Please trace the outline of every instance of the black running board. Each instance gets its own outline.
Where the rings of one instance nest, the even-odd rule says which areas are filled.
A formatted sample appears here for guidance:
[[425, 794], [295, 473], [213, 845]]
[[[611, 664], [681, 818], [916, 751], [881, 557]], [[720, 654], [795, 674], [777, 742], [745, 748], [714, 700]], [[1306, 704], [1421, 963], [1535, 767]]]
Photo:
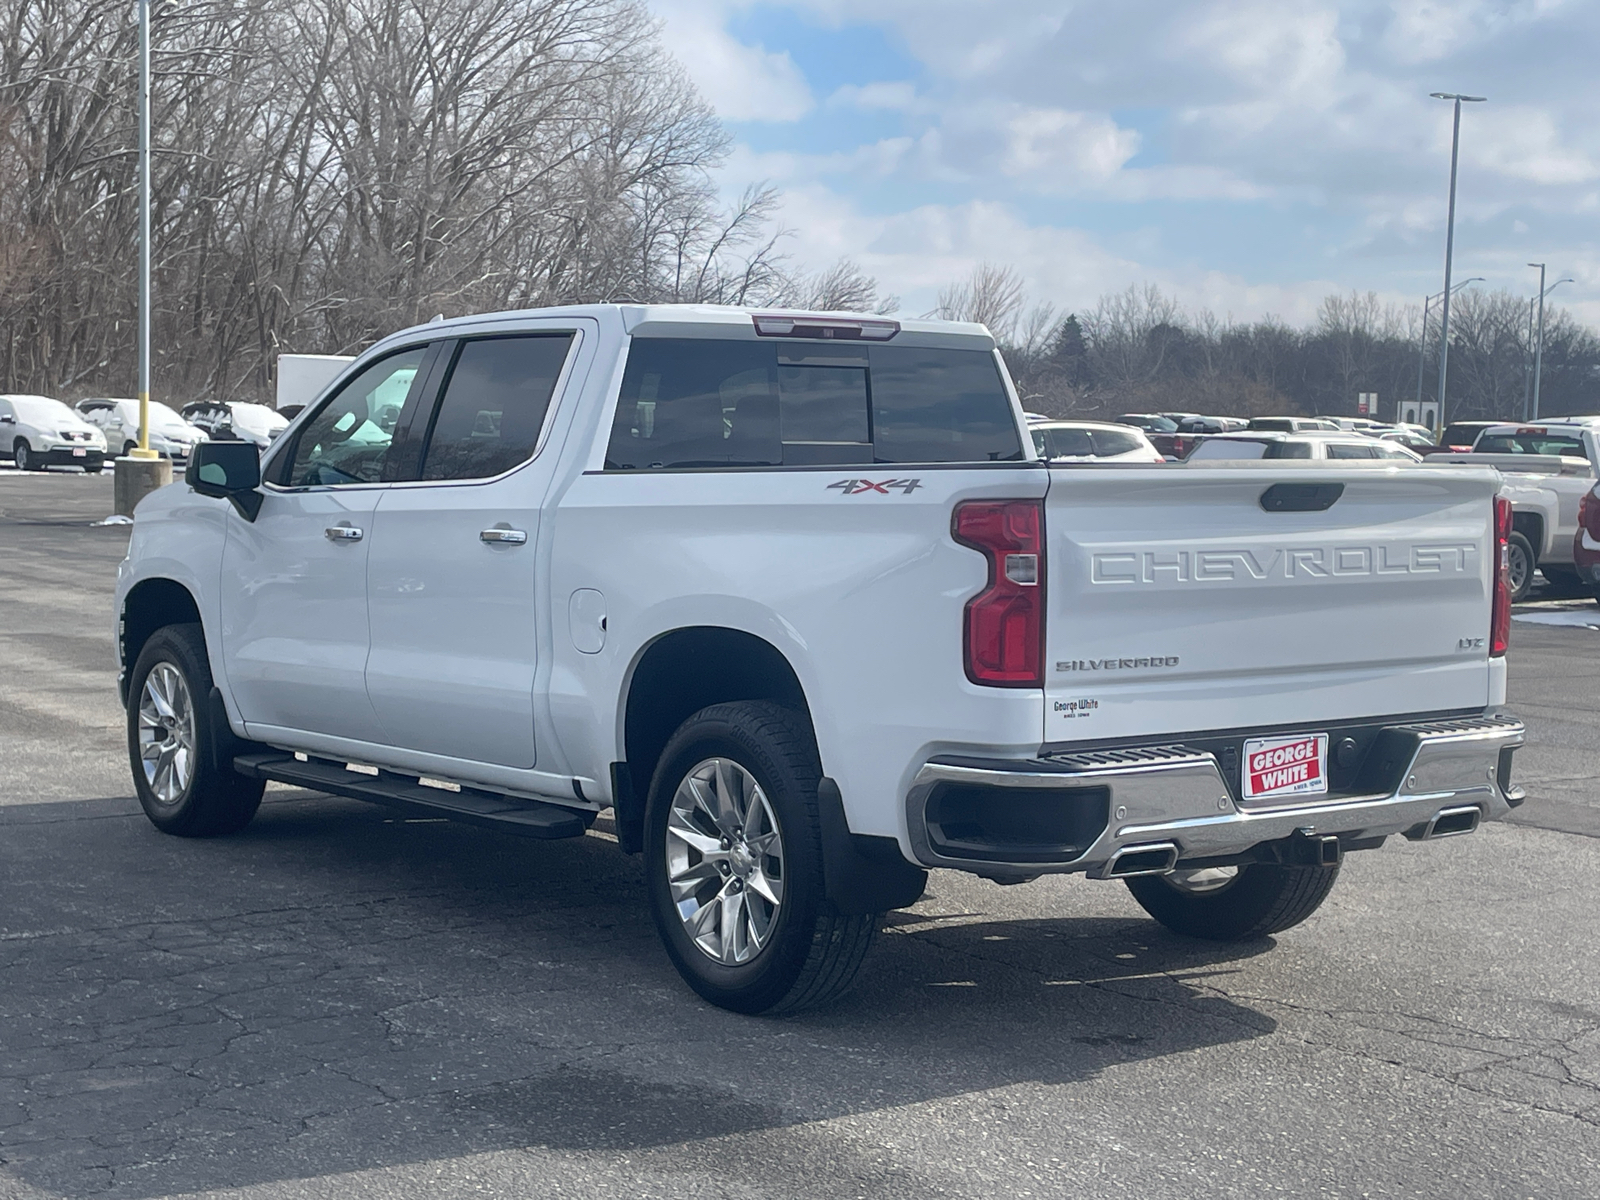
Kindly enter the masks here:
[[447, 818], [536, 839], [551, 840], [583, 836], [589, 825], [585, 814], [562, 806], [464, 787], [458, 792], [422, 785], [413, 778], [384, 773], [375, 776], [353, 771], [336, 762], [316, 759], [301, 760], [285, 753], [239, 755], [233, 760], [235, 770], [247, 776], [281, 782], [336, 795], [386, 805], [418, 816]]

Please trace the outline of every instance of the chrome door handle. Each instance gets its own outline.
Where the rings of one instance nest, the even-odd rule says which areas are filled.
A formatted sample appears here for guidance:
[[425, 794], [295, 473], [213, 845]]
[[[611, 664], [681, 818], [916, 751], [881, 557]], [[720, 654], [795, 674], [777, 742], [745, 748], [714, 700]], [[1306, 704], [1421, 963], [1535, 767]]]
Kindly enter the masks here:
[[325, 536], [331, 541], [339, 542], [344, 541], [352, 542], [361, 540], [364, 532], [361, 528], [348, 525], [337, 525], [325, 528]]
[[496, 527], [482, 530], [479, 536], [481, 541], [487, 544], [502, 544], [521, 545], [527, 543], [527, 535], [525, 531], [500, 527]]

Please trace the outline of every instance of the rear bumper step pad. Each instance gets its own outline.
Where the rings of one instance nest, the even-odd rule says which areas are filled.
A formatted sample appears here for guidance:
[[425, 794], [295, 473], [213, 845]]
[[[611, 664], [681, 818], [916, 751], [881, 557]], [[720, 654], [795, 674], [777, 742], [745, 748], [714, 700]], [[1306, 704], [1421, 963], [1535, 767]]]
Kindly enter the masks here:
[[560, 806], [467, 788], [457, 792], [423, 785], [411, 778], [386, 773], [374, 776], [352, 771], [336, 763], [315, 759], [304, 761], [286, 753], [240, 755], [234, 759], [234, 770], [247, 776], [281, 782], [349, 798], [381, 804], [420, 816], [443, 817], [536, 839], [553, 840], [583, 836], [588, 826], [582, 814]]

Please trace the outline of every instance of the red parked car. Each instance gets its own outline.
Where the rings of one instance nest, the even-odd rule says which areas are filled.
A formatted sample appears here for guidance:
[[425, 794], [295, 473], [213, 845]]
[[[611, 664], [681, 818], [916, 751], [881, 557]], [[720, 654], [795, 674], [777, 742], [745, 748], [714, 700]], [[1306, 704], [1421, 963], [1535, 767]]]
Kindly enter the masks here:
[[1578, 524], [1573, 543], [1573, 561], [1579, 580], [1596, 594], [1596, 600], [1600, 602], [1600, 483], [1580, 497], [1578, 513]]

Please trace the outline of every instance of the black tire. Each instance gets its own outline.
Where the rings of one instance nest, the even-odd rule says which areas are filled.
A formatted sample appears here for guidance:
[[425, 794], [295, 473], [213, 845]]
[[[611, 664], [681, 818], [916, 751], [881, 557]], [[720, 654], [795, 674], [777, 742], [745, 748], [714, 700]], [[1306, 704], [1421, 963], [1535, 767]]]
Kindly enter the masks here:
[[34, 471], [43, 470], [42, 466], [33, 459], [31, 448], [25, 439], [19, 438], [15, 442], [13, 448], [13, 458], [14, 464], [19, 471]]
[[137, 448], [137, 442], [130, 440], [125, 442], [122, 451], [122, 457], [127, 457], [131, 455], [132, 451]]
[[1241, 866], [1231, 882], [1208, 892], [1182, 889], [1170, 876], [1142, 876], [1125, 880], [1134, 898], [1152, 917], [1172, 931], [1187, 936], [1215, 941], [1244, 941], [1283, 931], [1307, 919], [1327, 897], [1338, 877], [1339, 866], [1299, 866], [1259, 863]]
[[[880, 924], [881, 914], [843, 916], [825, 898], [817, 787], [822, 774], [812, 732], [803, 716], [764, 700], [716, 705], [699, 711], [682, 724], [665, 747], [653, 778], [646, 811], [645, 856], [647, 893], [653, 918], [670, 959], [691, 988], [711, 1004], [740, 1013], [781, 1015], [824, 1004], [844, 993], [855, 979]], [[769, 804], [782, 845], [782, 896], [766, 940], [748, 961], [731, 965], [715, 959], [691, 937], [672, 898], [668, 858], [668, 821], [678, 789], [695, 769], [714, 757], [731, 760], [753, 776]]]
[[1509, 536], [1507, 549], [1508, 569], [1512, 587], [1512, 603], [1521, 603], [1531, 591], [1534, 581], [1537, 561], [1531, 544], [1523, 533], [1513, 531]]
[[[192, 837], [226, 835], [244, 828], [254, 818], [266, 786], [263, 780], [246, 778], [233, 771], [231, 748], [235, 737], [225, 724], [217, 729], [209, 698], [213, 683], [201, 625], [193, 623], [166, 626], [153, 633], [141, 650], [129, 680], [127, 718], [129, 754], [136, 793], [149, 820], [164, 833]], [[187, 692], [190, 721], [189, 779], [173, 795], [162, 799], [147, 774], [141, 750], [141, 707], [145, 699], [146, 682], [159, 666], [175, 668]]]

